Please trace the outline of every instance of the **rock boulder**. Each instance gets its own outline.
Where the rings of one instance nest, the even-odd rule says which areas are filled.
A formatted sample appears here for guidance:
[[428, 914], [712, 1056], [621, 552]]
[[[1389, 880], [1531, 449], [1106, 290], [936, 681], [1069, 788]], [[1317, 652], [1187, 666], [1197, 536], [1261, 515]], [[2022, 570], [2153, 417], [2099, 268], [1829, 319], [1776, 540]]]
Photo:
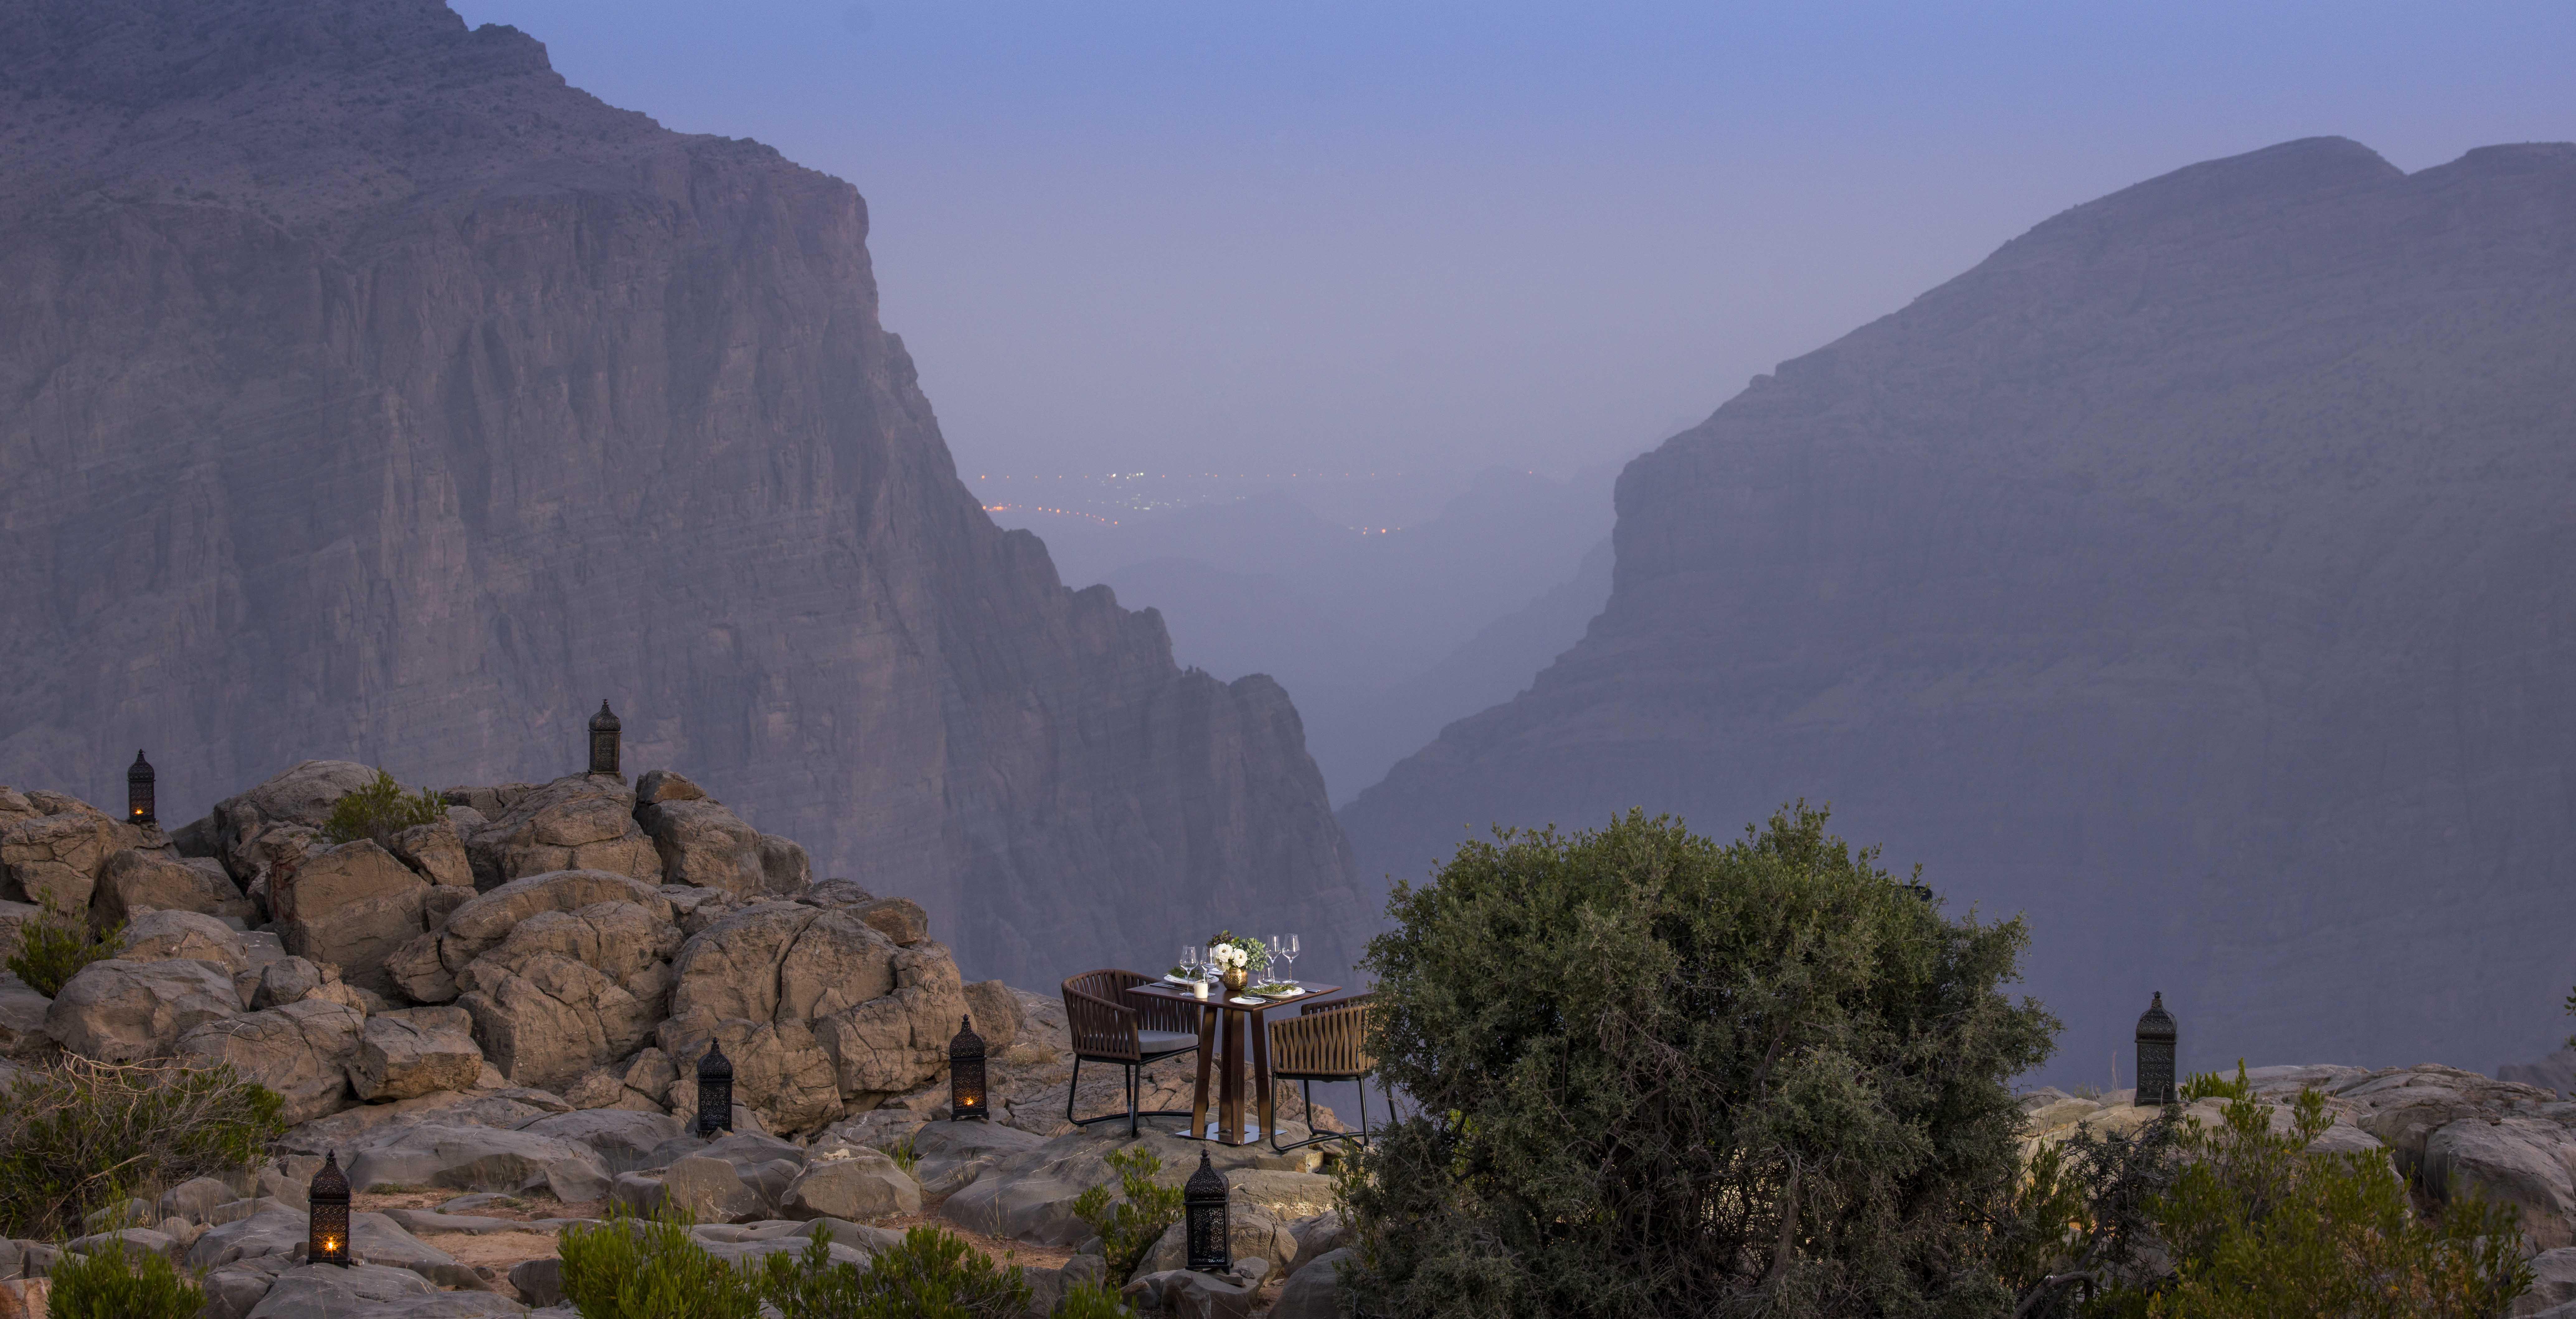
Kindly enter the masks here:
[[719, 889], [741, 896], [755, 896], [767, 891], [767, 879], [761, 863], [759, 834], [726, 807], [712, 800], [666, 800], [640, 809], [636, 815], [657, 849], [665, 882]]
[[92, 899], [93, 918], [102, 926], [128, 919], [141, 910], [150, 909], [194, 912], [220, 918], [229, 917], [251, 924], [259, 921], [255, 908], [217, 862], [203, 858], [175, 860], [156, 852], [127, 848], [111, 852], [102, 866]]
[[48, 1007], [44, 1031], [71, 1052], [102, 1061], [132, 1062], [168, 1054], [191, 1029], [240, 1014], [242, 1006], [230, 977], [213, 964], [189, 959], [149, 962], [112, 958], [90, 963], [71, 978]]
[[392, 953], [424, 932], [429, 882], [370, 840], [361, 840], [332, 847], [310, 858], [272, 890], [271, 899], [287, 952], [319, 962], [337, 964], [345, 981], [369, 989], [389, 990], [395, 987], [384, 965]]
[[0, 833], [0, 898], [38, 903], [49, 896], [65, 911], [80, 912], [89, 908], [98, 874], [119, 844], [111, 821], [96, 812], [70, 812], [22, 819]]
[[508, 801], [485, 829], [466, 841], [478, 888], [490, 889], [516, 879], [564, 870], [590, 870], [621, 874], [650, 883], [660, 883], [663, 868], [659, 854], [634, 819], [635, 799], [632, 790], [613, 776], [574, 775], [523, 792]]
[[249, 968], [243, 936], [214, 917], [188, 910], [154, 910], [134, 917], [126, 924], [118, 957], [133, 961], [196, 960], [220, 967], [229, 978]]
[[339, 1111], [351, 1102], [349, 1072], [357, 1056], [366, 1019], [356, 1008], [325, 998], [317, 997], [197, 1025], [178, 1040], [177, 1054], [197, 1064], [230, 1063], [239, 1074], [277, 1092], [284, 1101], [284, 1116], [290, 1124], [306, 1122]]
[[417, 1097], [439, 1091], [461, 1091], [475, 1087], [485, 1059], [472, 1034], [472, 1017], [466, 1009], [451, 1006], [418, 1008], [378, 1014], [366, 1020], [356, 1054], [349, 1066], [349, 1081], [360, 1099], [369, 1102]]

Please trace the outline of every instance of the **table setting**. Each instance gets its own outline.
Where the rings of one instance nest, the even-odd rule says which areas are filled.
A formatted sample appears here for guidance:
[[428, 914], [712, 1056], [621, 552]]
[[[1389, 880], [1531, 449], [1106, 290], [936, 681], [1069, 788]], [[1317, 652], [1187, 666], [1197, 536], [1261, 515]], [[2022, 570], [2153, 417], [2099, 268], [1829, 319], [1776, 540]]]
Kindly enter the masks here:
[[[1213, 1010], [1201, 1014], [1199, 1063], [1190, 1128], [1177, 1134], [1235, 1145], [1249, 1144], [1271, 1129], [1274, 1119], [1267, 1037], [1262, 1014], [1270, 1008], [1307, 1002], [1338, 993], [1341, 987], [1305, 984], [1289, 974], [1301, 947], [1295, 933], [1258, 938], [1225, 931], [1203, 944], [1186, 945], [1177, 964], [1158, 981], [1135, 986], [1130, 992], [1201, 1004]], [[1247, 1122], [1244, 1102], [1247, 1088], [1258, 1103], [1257, 1121]], [[1212, 1124], [1209, 1115], [1212, 1098], [1218, 1114]]]

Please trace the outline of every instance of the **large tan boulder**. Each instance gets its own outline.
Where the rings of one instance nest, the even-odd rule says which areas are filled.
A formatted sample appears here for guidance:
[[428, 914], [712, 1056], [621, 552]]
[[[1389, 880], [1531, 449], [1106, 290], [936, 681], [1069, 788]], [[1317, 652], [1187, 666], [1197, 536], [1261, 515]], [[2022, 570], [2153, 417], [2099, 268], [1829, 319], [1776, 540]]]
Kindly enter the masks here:
[[2443, 1125], [2425, 1139], [2422, 1165], [2424, 1187], [2446, 1203], [2471, 1195], [2518, 1206], [2521, 1230], [2535, 1249], [2544, 1251], [2576, 1245], [2576, 1134], [2552, 1119], [2507, 1115], [2499, 1118], [2466, 1118]]
[[696, 1103], [695, 1063], [705, 1054], [709, 1039], [718, 1040], [734, 1067], [734, 1101], [756, 1113], [767, 1129], [791, 1134], [814, 1130], [841, 1116], [844, 1106], [833, 1060], [805, 1021], [758, 1022], [737, 1018], [718, 1018], [702, 1008], [664, 1021], [659, 1028], [659, 1045], [675, 1062], [678, 1074], [669, 1096], [672, 1112], [694, 1112]]
[[663, 866], [659, 855], [634, 818], [635, 800], [632, 790], [614, 776], [570, 776], [517, 795], [487, 827], [466, 841], [479, 887], [490, 888], [519, 878], [557, 871], [579, 869], [623, 874], [653, 884], [660, 883]]
[[94, 812], [68, 812], [22, 819], [0, 834], [0, 876], [6, 876], [0, 898], [39, 902], [50, 896], [64, 911], [79, 912], [88, 910], [100, 869], [119, 845], [111, 820]]
[[779, 1203], [783, 1217], [802, 1220], [825, 1217], [860, 1222], [889, 1215], [919, 1213], [922, 1202], [921, 1186], [886, 1154], [866, 1147], [842, 1147], [806, 1165], [787, 1187]]
[[278, 1093], [284, 1101], [284, 1118], [293, 1125], [346, 1109], [351, 1102], [348, 1071], [358, 1052], [365, 1020], [360, 1012], [346, 1004], [317, 997], [196, 1026], [179, 1039], [178, 1056], [198, 1064], [229, 1063], [242, 1075]]
[[381, 1013], [366, 1019], [354, 1058], [349, 1063], [349, 1081], [360, 1099], [369, 1102], [413, 1098], [439, 1091], [461, 1091], [475, 1087], [485, 1060], [472, 1035], [472, 1017], [466, 1009], [446, 1005]]
[[779, 835], [761, 834], [758, 841], [758, 851], [766, 893], [780, 895], [796, 895], [810, 887], [812, 876], [811, 857], [800, 844]]
[[456, 977], [462, 1008], [472, 1016], [474, 1033], [494, 1067], [515, 1084], [558, 1089], [607, 1064], [633, 1053], [648, 1040], [666, 1008], [672, 955], [680, 945], [679, 930], [654, 910], [632, 902], [603, 902], [570, 911], [542, 911], [518, 923], [500, 944], [474, 958]]
[[193, 911], [147, 911], [126, 924], [117, 956], [132, 961], [192, 959], [216, 965], [228, 976], [238, 976], [250, 966], [242, 935], [215, 918]]
[[654, 885], [626, 875], [600, 871], [574, 870], [533, 875], [514, 880], [465, 901], [446, 917], [440, 927], [398, 949], [388, 962], [388, 977], [416, 1003], [452, 1002], [460, 992], [454, 977], [474, 960], [501, 943], [517, 925], [540, 913], [569, 911], [604, 902], [625, 902], [643, 907], [658, 925], [672, 922], [671, 904]]
[[186, 1033], [203, 1024], [239, 1015], [243, 1008], [230, 976], [215, 964], [189, 959], [142, 962], [110, 957], [85, 966], [66, 983], [47, 1009], [44, 1030], [69, 1051], [101, 1061], [128, 1062], [168, 1055]]
[[93, 918], [102, 928], [128, 919], [141, 910], [177, 910], [242, 920], [246, 925], [259, 923], [255, 908], [217, 862], [208, 858], [174, 860], [159, 852], [125, 848], [110, 853], [100, 870], [92, 899]]
[[318, 832], [342, 796], [374, 782], [375, 768], [349, 761], [303, 761], [249, 790], [218, 802], [211, 813], [221, 856], [229, 872], [248, 883], [278, 863], [278, 844], [297, 835], [284, 832], [265, 849], [260, 840], [274, 830], [300, 831], [318, 841]]
[[474, 876], [465, 844], [454, 823], [447, 819], [406, 829], [393, 836], [390, 849], [395, 856], [434, 884], [471, 890], [474, 886]]
[[740, 896], [755, 896], [768, 891], [760, 853], [760, 834], [718, 801], [702, 800], [669, 800], [642, 808], [636, 815], [658, 851], [664, 882], [718, 889]]
[[915, 1089], [945, 1074], [948, 1045], [967, 1015], [961, 979], [947, 948], [933, 941], [896, 949], [893, 958], [894, 988], [885, 995], [816, 1018], [812, 1028], [836, 1061], [840, 1085], [845, 1095], [891, 1095]]
[[998, 1054], [1012, 1045], [1018, 1038], [1024, 1019], [1024, 1011], [1016, 993], [1003, 981], [996, 979], [964, 985], [962, 990], [975, 1032], [985, 1041], [989, 1054]]
[[312, 858], [270, 894], [287, 952], [317, 961], [338, 964], [345, 981], [369, 990], [393, 987], [383, 964], [397, 949], [424, 932], [429, 882], [369, 839], [334, 846]]

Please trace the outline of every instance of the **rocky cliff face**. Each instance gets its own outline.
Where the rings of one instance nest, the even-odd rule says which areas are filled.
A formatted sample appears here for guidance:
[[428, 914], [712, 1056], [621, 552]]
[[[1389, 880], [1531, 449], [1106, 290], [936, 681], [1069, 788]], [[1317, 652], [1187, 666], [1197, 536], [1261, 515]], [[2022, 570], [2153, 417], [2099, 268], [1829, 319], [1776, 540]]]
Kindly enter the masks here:
[[2099, 1085], [2153, 989], [2176, 1006], [2189, 1066], [2288, 1054], [2392, 1065], [2429, 1057], [2480, 1068], [2547, 1049], [2576, 966], [2576, 775], [2576, 586], [2576, 147], [2498, 147], [2408, 177], [2356, 143], [2323, 138], [2187, 168], [2057, 216], [1904, 309], [1783, 367], [1627, 470], [1618, 487], [1615, 593], [1587, 636], [1518, 699], [1456, 724], [1343, 812], [1366, 872], [1417, 876], [1471, 824], [1594, 823], [1635, 804], [1725, 835], [1794, 796], [1831, 801], [1841, 830], [1912, 863], [1956, 906], [2031, 916], [2031, 987], [2070, 1020], [2058, 1074]]
[[860, 196], [754, 142], [676, 134], [564, 85], [537, 42], [508, 27], [470, 30], [435, 0], [0, 0], [12, 47], [0, 87], [0, 553], [13, 606], [0, 638], [0, 779], [92, 785], [101, 798], [138, 745], [161, 767], [166, 818], [317, 752], [382, 764], [411, 784], [550, 779], [579, 767], [582, 722], [605, 695], [625, 717], [629, 764], [675, 765], [720, 782], [753, 824], [806, 841], [818, 872], [916, 896], [944, 923], [970, 971], [1036, 983], [1089, 966], [1151, 961], [1211, 927], [1348, 898], [1348, 858], [1286, 695], [1264, 678], [1225, 684], [1174, 667], [1160, 618], [1062, 587], [1037, 539], [995, 529], [960, 484], [900, 341], [879, 326]]

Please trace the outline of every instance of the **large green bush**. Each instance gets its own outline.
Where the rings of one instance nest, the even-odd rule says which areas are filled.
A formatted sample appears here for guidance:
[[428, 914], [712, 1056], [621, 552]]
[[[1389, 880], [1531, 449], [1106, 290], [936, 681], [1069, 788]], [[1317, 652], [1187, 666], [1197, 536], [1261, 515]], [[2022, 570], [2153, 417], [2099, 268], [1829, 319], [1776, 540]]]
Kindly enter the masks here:
[[81, 968], [95, 961], [116, 956], [122, 946], [123, 922], [94, 934], [82, 913], [64, 911], [51, 893], [40, 895], [41, 915], [21, 925], [19, 950], [6, 960], [6, 968], [38, 993], [52, 999]]
[[2013, 1305], [1989, 1255], [2014, 1210], [2019, 1116], [2007, 1082], [2047, 1056], [2054, 1022], [2039, 1006], [2003, 996], [2027, 937], [2020, 923], [1946, 919], [1932, 902], [1826, 832], [1826, 815], [1799, 805], [1725, 846], [1635, 812], [1594, 833], [1510, 832], [1464, 846], [1428, 885], [1397, 887], [1388, 907], [1396, 928], [1372, 941], [1366, 961], [1378, 978], [1378, 1074], [1421, 1109], [1383, 1129], [1347, 1193], [1364, 1261], [1352, 1280], [1371, 1312], [1394, 1319], [1422, 1316], [1996, 1316]]
[[619, 1204], [603, 1224], [565, 1228], [558, 1241], [564, 1296], [584, 1319], [758, 1319], [761, 1298], [760, 1273], [718, 1260], [690, 1235], [691, 1218], [683, 1210], [667, 1209], [647, 1221], [631, 1217]]
[[1075, 1284], [1067, 1288], [1064, 1296], [1051, 1311], [1049, 1319], [1137, 1319], [1135, 1312], [1121, 1301], [1117, 1292], [1106, 1286], [1089, 1284]]
[[1105, 1161], [1120, 1175], [1122, 1198], [1113, 1203], [1107, 1186], [1091, 1186], [1073, 1201], [1072, 1212], [1102, 1239], [1110, 1278], [1127, 1279], [1145, 1256], [1180, 1216], [1185, 1196], [1181, 1187], [1157, 1184], [1153, 1179], [1163, 1166], [1160, 1157], [1141, 1147], [1111, 1153]]
[[51, 1289], [46, 1312], [55, 1319], [195, 1319], [206, 1303], [200, 1288], [159, 1253], [131, 1248], [121, 1240], [89, 1256], [65, 1254], [50, 1270]]
[[371, 784], [346, 794], [335, 803], [322, 831], [326, 840], [335, 844], [370, 839], [389, 848], [393, 837], [405, 829], [446, 819], [446, 803], [441, 795], [425, 788], [408, 794], [390, 774], [380, 768]]
[[831, 1261], [825, 1231], [818, 1226], [802, 1256], [772, 1255], [767, 1260], [762, 1293], [783, 1319], [1017, 1319], [1029, 1305], [1031, 1294], [1020, 1268], [998, 1269], [987, 1256], [950, 1234], [928, 1226], [909, 1229], [900, 1245], [879, 1253], [864, 1267]]
[[77, 1233], [85, 1213], [135, 1192], [204, 1176], [241, 1172], [257, 1163], [269, 1141], [285, 1129], [279, 1096], [236, 1075], [230, 1066], [113, 1065], [67, 1056], [54, 1066], [29, 1072], [13, 1080], [0, 1096], [0, 1235], [43, 1238]]

